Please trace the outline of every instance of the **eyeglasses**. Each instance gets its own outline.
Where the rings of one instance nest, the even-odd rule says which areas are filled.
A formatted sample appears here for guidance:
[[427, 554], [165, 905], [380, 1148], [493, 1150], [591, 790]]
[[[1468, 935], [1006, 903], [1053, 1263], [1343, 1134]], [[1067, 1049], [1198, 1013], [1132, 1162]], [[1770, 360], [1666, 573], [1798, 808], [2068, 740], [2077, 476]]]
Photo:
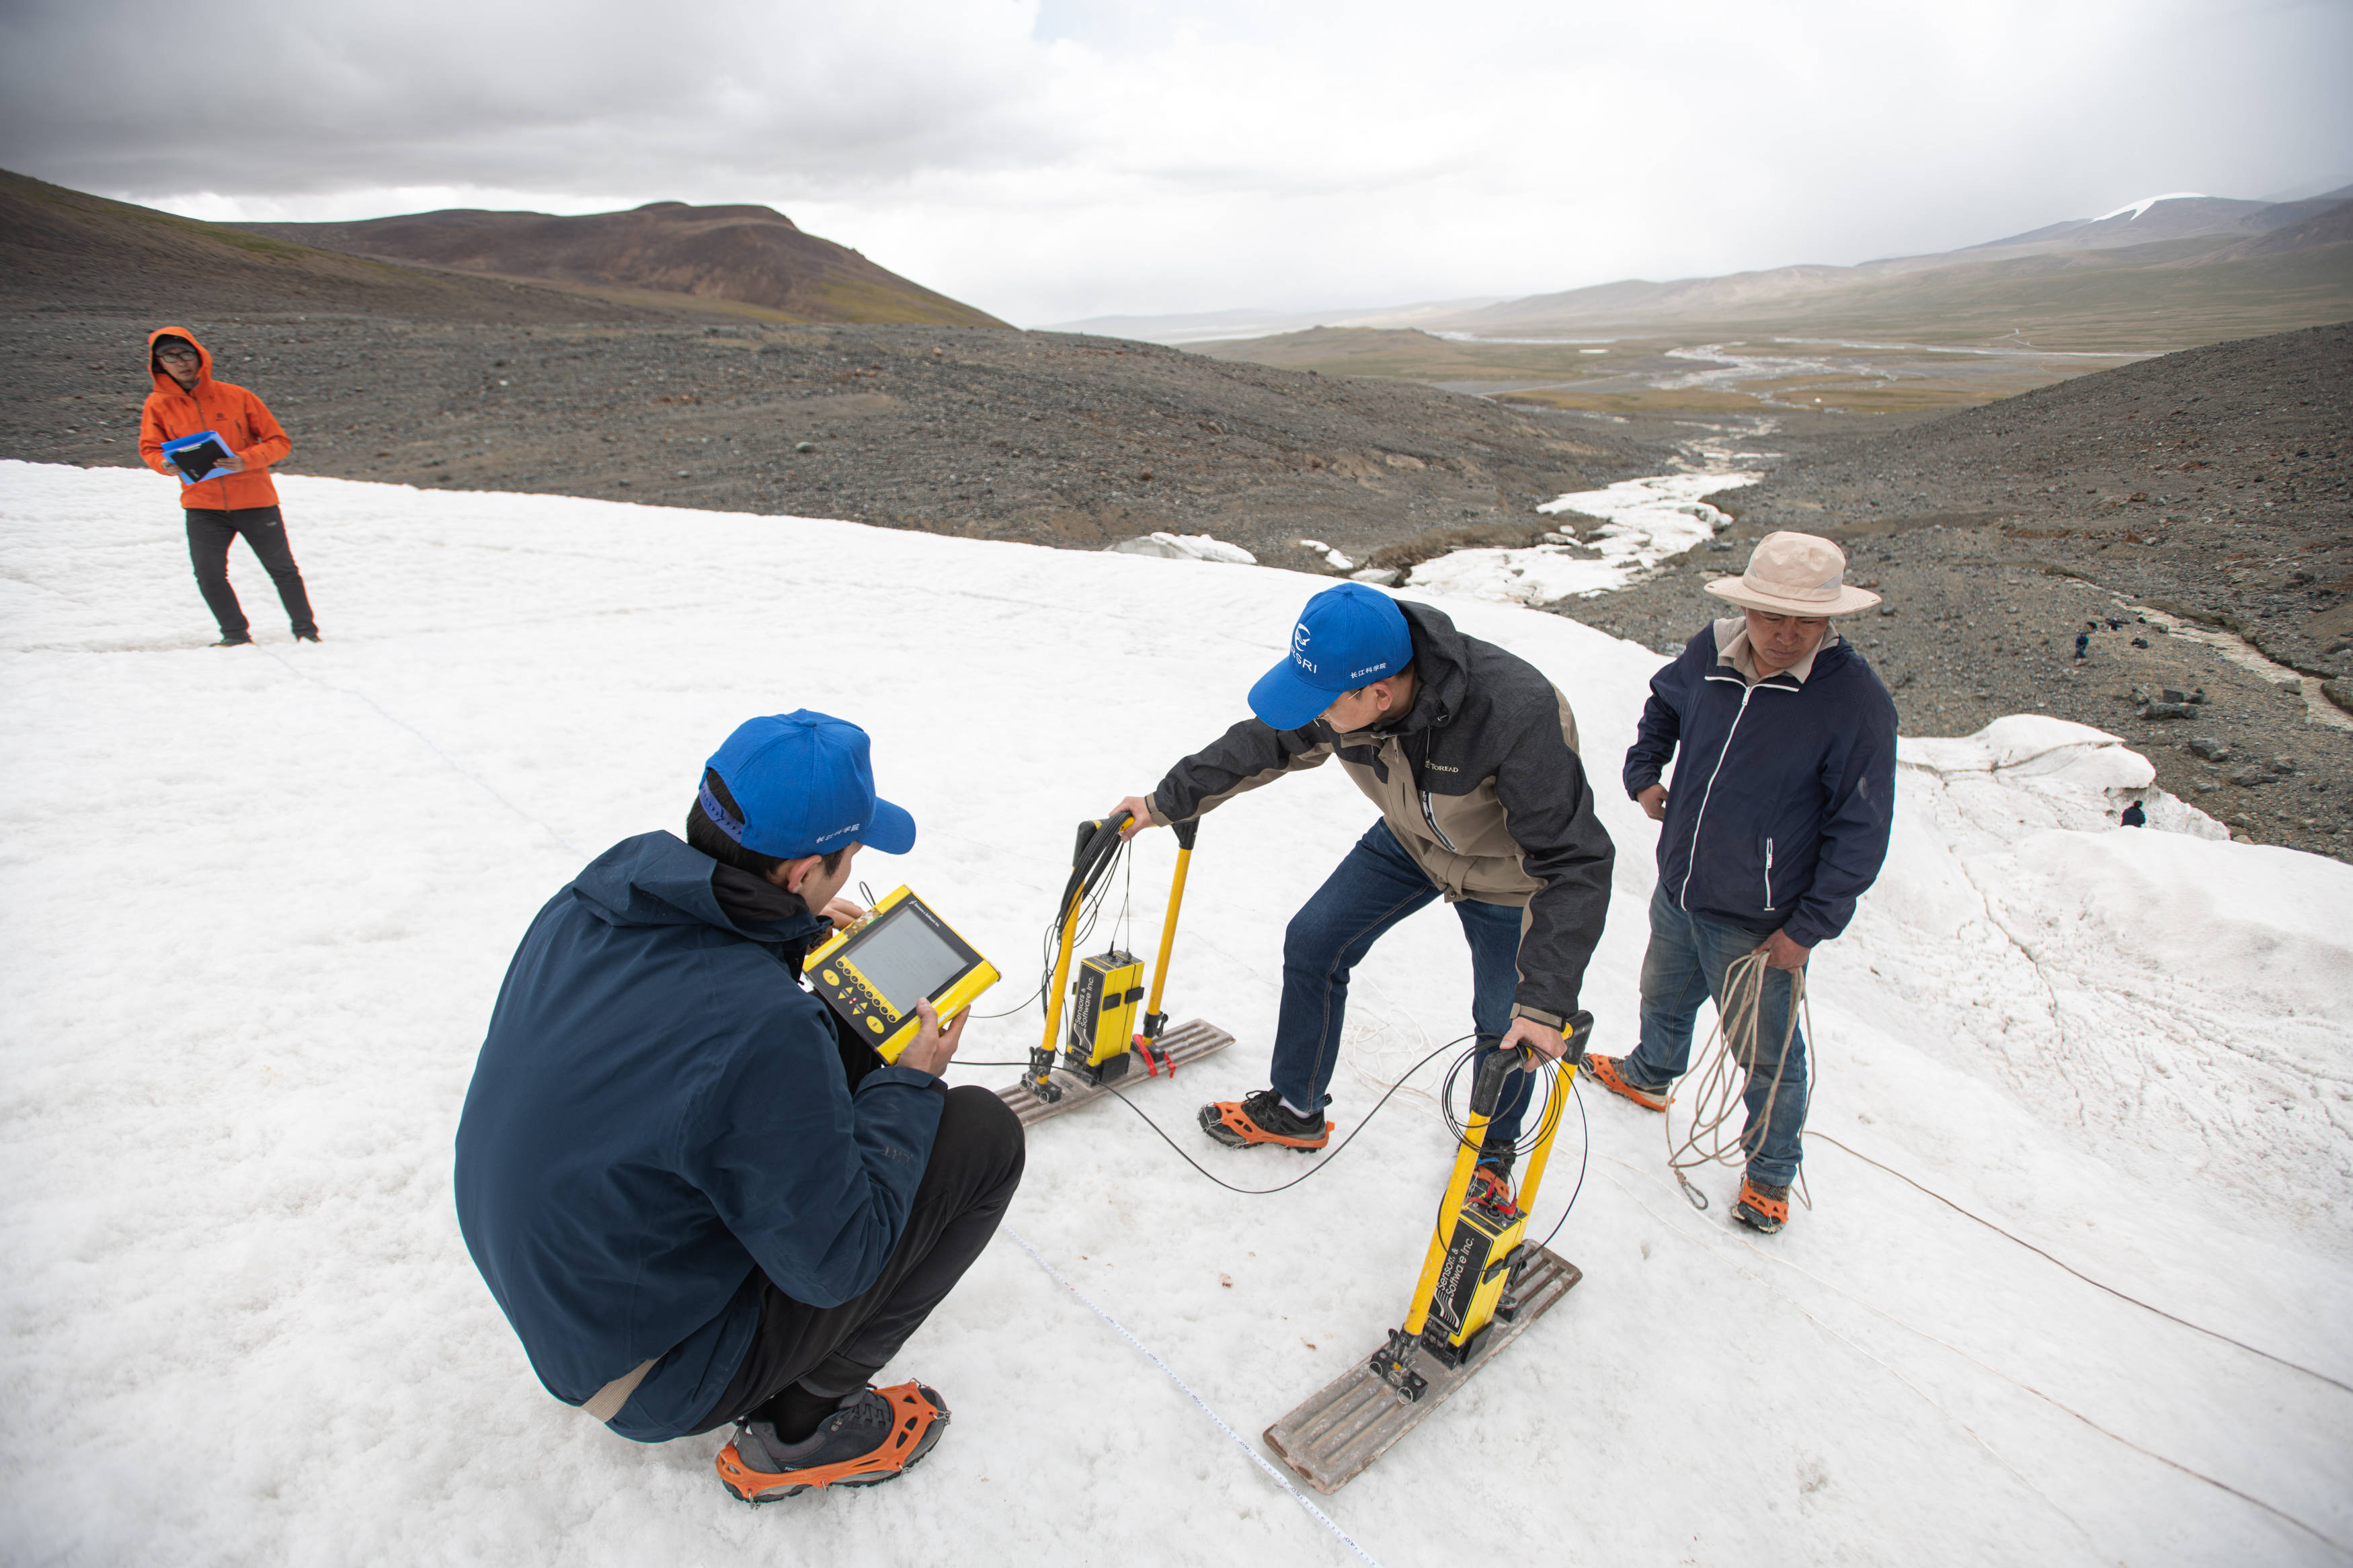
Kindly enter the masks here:
[[176, 360], [195, 361], [200, 357], [192, 350], [176, 347], [167, 347], [157, 350], [155, 357], [160, 360]]

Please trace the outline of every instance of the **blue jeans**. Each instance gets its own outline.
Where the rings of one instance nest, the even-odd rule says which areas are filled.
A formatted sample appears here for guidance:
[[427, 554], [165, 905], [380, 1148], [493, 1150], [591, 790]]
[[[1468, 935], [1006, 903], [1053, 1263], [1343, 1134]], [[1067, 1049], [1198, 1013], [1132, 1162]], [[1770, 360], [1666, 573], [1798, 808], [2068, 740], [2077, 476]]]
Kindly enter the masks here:
[[[1440, 898], [1442, 892], [1398, 842], [1385, 822], [1377, 821], [1290, 923], [1285, 936], [1283, 986], [1271, 1066], [1271, 1084], [1291, 1105], [1313, 1112], [1327, 1103], [1326, 1089], [1336, 1066], [1351, 970], [1390, 927]], [[1467, 900], [1454, 903], [1472, 954], [1472, 1018], [1482, 1054], [1491, 1051], [1511, 1026], [1523, 917], [1520, 908]], [[1485, 1146], [1499, 1151], [1515, 1142], [1535, 1080], [1530, 1074], [1510, 1074]]]
[[[1679, 908], [1662, 883], [1650, 904], [1651, 937], [1642, 969], [1640, 1044], [1623, 1065], [1628, 1082], [1648, 1089], [1670, 1084], [1688, 1070], [1697, 1009], [1704, 999], [1714, 999], [1721, 1008], [1725, 973], [1733, 962], [1758, 948], [1770, 934], [1695, 917]], [[1746, 1173], [1757, 1181], [1786, 1186], [1794, 1180], [1801, 1157], [1801, 1139], [1810, 1091], [1802, 1031], [1792, 1033], [1785, 1060], [1781, 1055], [1784, 1030], [1789, 1028], [1790, 974], [1768, 969], [1759, 1001], [1757, 1061], [1751, 1065], [1744, 1097], [1747, 1116], [1740, 1143], [1750, 1152]], [[1758, 1127], [1769, 1098], [1770, 1123]]]

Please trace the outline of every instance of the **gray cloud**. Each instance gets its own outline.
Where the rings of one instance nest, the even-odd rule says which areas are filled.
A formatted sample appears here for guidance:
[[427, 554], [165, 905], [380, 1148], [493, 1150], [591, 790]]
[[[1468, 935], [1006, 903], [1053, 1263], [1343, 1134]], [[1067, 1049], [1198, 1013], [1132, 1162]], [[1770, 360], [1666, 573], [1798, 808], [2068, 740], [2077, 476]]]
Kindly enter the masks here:
[[0, 157], [63, 180], [153, 195], [218, 190], [279, 197], [372, 186], [459, 184], [599, 192], [694, 178], [789, 175], [816, 188], [968, 163], [1053, 156], [1054, 134], [1025, 111], [1018, 68], [1036, 53], [1019, 26], [955, 29], [948, 7], [861, 5], [854, 26], [839, 8], [718, 3], [657, 12], [612, 0], [536, 7], [436, 0], [388, 9], [280, 2], [202, 11], [150, 0], [11, 7], [0, 28]]
[[1749, 0], [1666, 0], [1650, 6], [1335, 0], [1277, 6], [1225, 0], [882, 0], [852, 7], [732, 0], [662, 12], [601, 0], [562, 7], [427, 0], [397, 10], [275, 1], [197, 12], [149, 0], [19, 3], [0, 12], [0, 163], [68, 184], [212, 216], [353, 216], [432, 205], [622, 205], [652, 199], [765, 201], [923, 281], [1017, 320], [1249, 304], [1324, 306], [1557, 289], [1621, 276], [1673, 276], [1948, 248], [2174, 188], [2246, 195], [2353, 170], [2353, 100], [2338, 81], [2353, 49], [2353, 6], [2199, 0], [1982, 0], [1935, 8], [1842, 0], [1761, 8]]

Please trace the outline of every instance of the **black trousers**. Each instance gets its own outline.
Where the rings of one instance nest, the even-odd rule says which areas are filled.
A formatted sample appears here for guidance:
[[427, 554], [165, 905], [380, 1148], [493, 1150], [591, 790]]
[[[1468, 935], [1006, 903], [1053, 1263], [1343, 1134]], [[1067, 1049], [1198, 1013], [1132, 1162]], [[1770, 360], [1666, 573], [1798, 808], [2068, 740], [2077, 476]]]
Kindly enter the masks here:
[[871, 1288], [836, 1307], [818, 1308], [797, 1301], [764, 1279], [758, 1327], [752, 1345], [717, 1405], [692, 1430], [701, 1433], [744, 1417], [796, 1384], [818, 1395], [848, 1394], [867, 1384], [950, 1291], [989, 1241], [1022, 1176], [1025, 1156], [1024, 1131], [1015, 1114], [996, 1093], [974, 1084], [949, 1089], [934, 1146], [900, 1243]]
[[231, 542], [241, 534], [272, 580], [295, 635], [314, 634], [317, 628], [302, 579], [289, 547], [280, 509], [272, 506], [230, 510], [189, 509], [185, 512], [191, 561], [200, 590], [225, 638], [249, 635], [249, 624], [228, 581], [227, 564]]

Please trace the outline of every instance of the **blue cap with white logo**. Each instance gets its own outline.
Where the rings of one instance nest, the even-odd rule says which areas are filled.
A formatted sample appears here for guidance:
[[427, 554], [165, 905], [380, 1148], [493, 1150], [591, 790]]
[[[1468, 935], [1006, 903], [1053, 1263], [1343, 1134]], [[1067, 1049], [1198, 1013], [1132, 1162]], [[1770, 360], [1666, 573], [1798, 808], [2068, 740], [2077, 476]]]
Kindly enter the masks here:
[[756, 718], [739, 725], [706, 764], [724, 783], [738, 809], [731, 812], [704, 781], [698, 796], [704, 812], [727, 837], [759, 854], [787, 859], [831, 853], [856, 842], [892, 855], [905, 854], [916, 840], [915, 824], [905, 809], [877, 797], [872, 777], [868, 733], [855, 724], [808, 710]]
[[1318, 594], [1309, 600], [1293, 628], [1290, 655], [1259, 680], [1249, 692], [1250, 706], [1258, 718], [1278, 731], [1298, 730], [1311, 722], [1342, 694], [1398, 673], [1412, 661], [1412, 641], [1404, 614], [1390, 597], [1367, 584], [1348, 582]]

